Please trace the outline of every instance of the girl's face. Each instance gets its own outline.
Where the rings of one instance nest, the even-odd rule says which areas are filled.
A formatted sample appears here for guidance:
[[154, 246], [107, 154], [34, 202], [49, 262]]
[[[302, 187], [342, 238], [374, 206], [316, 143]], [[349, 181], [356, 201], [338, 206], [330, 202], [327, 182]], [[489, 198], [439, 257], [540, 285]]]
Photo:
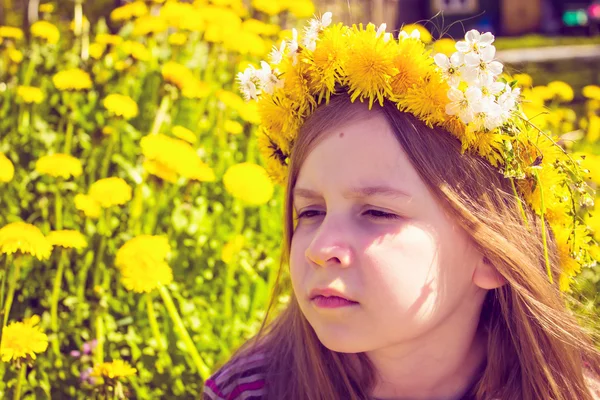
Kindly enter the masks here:
[[[375, 113], [369, 118], [326, 132], [325, 137], [309, 154], [301, 168], [293, 195], [293, 206], [299, 219], [292, 239], [290, 265], [293, 288], [301, 309], [322, 343], [331, 350], [348, 353], [365, 352], [417, 339], [451, 321], [464, 321], [477, 319], [485, 293], [473, 283], [474, 270], [483, 257], [466, 234], [441, 207], [411, 164], [383, 115]], [[337, 308], [322, 308], [310, 299], [311, 290], [331, 287], [359, 304]], [[450, 329], [461, 330], [461, 322]], [[458, 313], [466, 317], [455, 318]]]

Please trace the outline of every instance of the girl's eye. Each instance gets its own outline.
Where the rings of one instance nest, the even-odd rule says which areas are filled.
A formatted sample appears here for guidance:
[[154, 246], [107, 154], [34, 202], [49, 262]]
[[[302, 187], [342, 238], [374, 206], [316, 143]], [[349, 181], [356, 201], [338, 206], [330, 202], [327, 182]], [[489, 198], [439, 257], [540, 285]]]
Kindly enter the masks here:
[[379, 210], [368, 210], [364, 213], [374, 218], [379, 219], [398, 219], [401, 218], [397, 215], [391, 213], [387, 213]]
[[304, 211], [299, 214], [298, 213], [297, 219], [308, 218], [310, 218], [318, 215], [323, 212], [321, 212], [316, 210], [308, 210]]

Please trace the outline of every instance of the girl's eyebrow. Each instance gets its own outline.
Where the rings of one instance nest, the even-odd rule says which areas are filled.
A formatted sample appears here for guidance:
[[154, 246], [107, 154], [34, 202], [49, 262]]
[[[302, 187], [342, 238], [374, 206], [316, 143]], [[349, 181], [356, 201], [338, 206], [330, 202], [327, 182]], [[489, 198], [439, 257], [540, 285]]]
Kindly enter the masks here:
[[[352, 188], [344, 193], [344, 198], [349, 199], [354, 199], [378, 196], [383, 196], [392, 198], [405, 197], [412, 198], [412, 196], [406, 192], [398, 189], [387, 186], [370, 186], [368, 187]], [[317, 192], [309, 189], [295, 188], [293, 192], [293, 197], [300, 197], [308, 199], [317, 199], [323, 197]]]

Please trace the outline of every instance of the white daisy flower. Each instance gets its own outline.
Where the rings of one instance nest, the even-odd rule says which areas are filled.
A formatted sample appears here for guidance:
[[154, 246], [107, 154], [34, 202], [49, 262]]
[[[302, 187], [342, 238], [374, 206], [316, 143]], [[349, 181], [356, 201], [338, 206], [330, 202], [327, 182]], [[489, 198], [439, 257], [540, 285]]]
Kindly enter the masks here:
[[442, 53], [439, 53], [434, 56], [434, 60], [437, 66], [441, 69], [444, 76], [448, 82], [451, 87], [456, 87], [460, 84], [461, 78], [461, 68], [464, 63], [464, 54], [456, 52], [450, 57], [449, 57]]
[[259, 92], [255, 82], [258, 78], [256, 69], [250, 65], [246, 70], [237, 74], [236, 78], [242, 94], [246, 101], [248, 101], [251, 99], [257, 99]]
[[494, 35], [489, 32], [482, 34], [476, 30], [471, 30], [465, 34], [465, 41], [460, 41], [456, 43], [456, 49], [460, 52], [466, 54], [472, 52], [478, 53], [481, 50], [487, 47], [491, 46], [495, 39]]
[[272, 64], [276, 65], [280, 64], [283, 58], [285, 49], [286, 47], [286, 42], [287, 41], [283, 40], [280, 45], [279, 49], [275, 46], [273, 46], [272, 50], [269, 56]]
[[489, 46], [484, 48], [478, 53], [472, 52], [465, 54], [464, 58], [465, 62], [465, 65], [462, 70], [463, 79], [469, 83], [478, 85], [487, 81], [490, 77], [493, 78], [501, 74], [503, 69], [503, 64], [497, 61], [494, 61], [496, 50], [494, 46]]
[[446, 107], [446, 113], [449, 115], [456, 115], [466, 124], [470, 123], [473, 119], [476, 111], [475, 107], [481, 102], [482, 97], [482, 93], [480, 89], [476, 87], [472, 87], [463, 92], [455, 88], [451, 88], [448, 92], [448, 96], [451, 101]]
[[284, 81], [278, 78], [275, 72], [278, 71], [272, 71], [271, 67], [266, 61], [261, 61], [261, 69], [256, 72], [256, 76], [257, 76], [260, 83], [260, 87], [262, 91], [270, 95], [277, 89], [282, 88]]
[[412, 32], [410, 35], [406, 32], [405, 31], [401, 31], [399, 36], [401, 40], [412, 39], [416, 39], [420, 40], [420, 32], [416, 29], [412, 31]]

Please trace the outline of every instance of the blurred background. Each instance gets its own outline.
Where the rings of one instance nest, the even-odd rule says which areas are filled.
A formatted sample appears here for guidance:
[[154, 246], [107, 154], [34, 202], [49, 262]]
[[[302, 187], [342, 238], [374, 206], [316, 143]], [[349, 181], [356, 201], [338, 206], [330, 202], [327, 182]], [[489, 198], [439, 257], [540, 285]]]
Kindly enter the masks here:
[[[267, 57], [273, 46], [292, 36], [291, 28], [301, 29], [311, 17], [332, 10], [335, 22], [387, 24], [387, 32], [417, 31], [433, 53], [453, 54], [456, 42], [471, 28], [495, 33], [498, 58], [505, 63], [505, 78], [519, 82], [525, 114], [568, 151], [584, 155], [591, 188], [600, 183], [600, 34], [600, 1], [518, 0], [129, 0], [0, 0], [0, 323], [0, 398], [31, 399], [198, 398], [203, 380], [259, 329], [272, 296], [275, 314], [291, 299], [286, 273], [275, 292], [282, 234], [282, 190], [267, 177], [257, 147], [258, 108], [239, 97], [235, 74]], [[572, 307], [591, 330], [598, 332], [600, 267], [566, 271], [559, 282]], [[587, 204], [578, 215], [600, 239], [600, 214]], [[585, 243], [598, 258], [597, 243]]]

